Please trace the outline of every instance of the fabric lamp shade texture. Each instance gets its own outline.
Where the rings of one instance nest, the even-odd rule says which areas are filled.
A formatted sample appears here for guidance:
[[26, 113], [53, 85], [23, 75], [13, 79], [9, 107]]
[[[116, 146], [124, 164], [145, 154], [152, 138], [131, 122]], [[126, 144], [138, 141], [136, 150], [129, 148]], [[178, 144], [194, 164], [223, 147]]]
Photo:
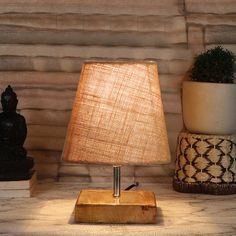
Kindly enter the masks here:
[[83, 66], [70, 120], [62, 156], [63, 160], [73, 162], [84, 163], [119, 165], [141, 165], [162, 164], [169, 163], [170, 159], [170, 155], [164, 115], [157, 69], [157, 64], [153, 62], [139, 62], [117, 61], [105, 62], [86, 62]]

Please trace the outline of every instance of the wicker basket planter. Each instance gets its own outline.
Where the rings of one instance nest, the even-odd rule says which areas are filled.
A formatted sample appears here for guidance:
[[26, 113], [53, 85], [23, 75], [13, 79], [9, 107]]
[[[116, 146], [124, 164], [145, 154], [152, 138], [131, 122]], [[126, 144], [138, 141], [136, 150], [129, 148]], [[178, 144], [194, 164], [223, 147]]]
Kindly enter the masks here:
[[231, 194], [236, 193], [236, 135], [208, 135], [194, 134], [186, 132], [181, 132], [178, 138], [177, 152], [175, 174], [173, 182], [173, 186], [175, 190], [180, 192], [213, 194], [220, 195]]

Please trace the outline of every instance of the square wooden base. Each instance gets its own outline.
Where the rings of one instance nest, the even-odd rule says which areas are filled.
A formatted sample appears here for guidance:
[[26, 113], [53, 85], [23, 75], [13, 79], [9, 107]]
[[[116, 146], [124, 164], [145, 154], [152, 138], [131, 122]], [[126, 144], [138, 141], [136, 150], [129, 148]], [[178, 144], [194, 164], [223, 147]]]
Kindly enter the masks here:
[[0, 198], [10, 198], [25, 197], [25, 198], [33, 196], [32, 195], [32, 193], [36, 185], [37, 181], [36, 172], [34, 172], [31, 178], [27, 180], [9, 181], [0, 181]]
[[121, 191], [121, 195], [119, 198], [113, 197], [113, 194], [111, 190], [82, 190], [77, 200], [75, 207], [75, 221], [78, 223], [139, 223], [143, 224], [152, 223], [156, 223], [156, 218], [157, 212], [155, 195], [153, 192], [141, 191]]

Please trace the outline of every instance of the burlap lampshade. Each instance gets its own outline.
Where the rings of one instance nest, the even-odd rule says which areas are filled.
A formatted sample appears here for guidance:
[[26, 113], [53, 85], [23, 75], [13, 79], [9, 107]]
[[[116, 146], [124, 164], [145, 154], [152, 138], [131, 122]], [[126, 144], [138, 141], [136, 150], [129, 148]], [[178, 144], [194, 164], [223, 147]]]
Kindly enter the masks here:
[[67, 161], [82, 163], [109, 164], [114, 165], [137, 165], [160, 164], [168, 163], [170, 159], [169, 149], [167, 135], [160, 90], [157, 68], [157, 64], [153, 62], [106, 61], [104, 62], [88, 62], [84, 64], [81, 75], [69, 124], [63, 152], [63, 159]]

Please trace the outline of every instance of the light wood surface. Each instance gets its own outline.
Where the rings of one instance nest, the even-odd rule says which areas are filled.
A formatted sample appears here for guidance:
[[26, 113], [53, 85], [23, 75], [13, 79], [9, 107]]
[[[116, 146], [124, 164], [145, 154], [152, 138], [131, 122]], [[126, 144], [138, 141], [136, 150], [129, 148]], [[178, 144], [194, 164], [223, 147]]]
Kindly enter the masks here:
[[155, 193], [148, 191], [122, 191], [120, 197], [113, 197], [111, 190], [96, 190], [86, 189], [81, 191], [75, 206], [75, 221], [78, 223], [140, 223], [138, 224], [156, 223], [157, 210], [156, 206], [156, 202]]
[[86, 188], [100, 188], [111, 189], [111, 183], [103, 184], [90, 184], [74, 183], [69, 181], [65, 182], [39, 182], [33, 198], [1, 199], [0, 204], [0, 232], [4, 235], [30, 236], [34, 235], [43, 236], [122, 236], [198, 236], [231, 236], [235, 235], [236, 209], [236, 195], [222, 196], [215, 196], [195, 194], [184, 194], [173, 191], [171, 184], [171, 179], [167, 178], [158, 183], [152, 184], [142, 184], [139, 189], [150, 191], [154, 191], [158, 200], [157, 205], [157, 220], [156, 224], [143, 225], [121, 224], [114, 225], [108, 224], [75, 224], [74, 219], [74, 207], [79, 191]]

